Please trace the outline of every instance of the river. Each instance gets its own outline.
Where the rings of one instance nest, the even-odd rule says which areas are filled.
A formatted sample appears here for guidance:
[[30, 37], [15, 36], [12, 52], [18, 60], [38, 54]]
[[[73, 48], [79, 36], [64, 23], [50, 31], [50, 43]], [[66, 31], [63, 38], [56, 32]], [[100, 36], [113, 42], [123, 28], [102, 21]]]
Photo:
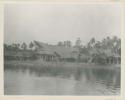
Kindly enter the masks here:
[[120, 68], [101, 69], [102, 68], [82, 68], [80, 69], [78, 68], [74, 70], [65, 70], [57, 72], [47, 71], [49, 70], [43, 71], [42, 69], [36, 70], [28, 68], [24, 69], [20, 68], [21, 69], [12, 68], [14, 69], [8, 68], [4, 70], [4, 94], [7, 95], [84, 95], [82, 96], [89, 95], [120, 95], [120, 73]]

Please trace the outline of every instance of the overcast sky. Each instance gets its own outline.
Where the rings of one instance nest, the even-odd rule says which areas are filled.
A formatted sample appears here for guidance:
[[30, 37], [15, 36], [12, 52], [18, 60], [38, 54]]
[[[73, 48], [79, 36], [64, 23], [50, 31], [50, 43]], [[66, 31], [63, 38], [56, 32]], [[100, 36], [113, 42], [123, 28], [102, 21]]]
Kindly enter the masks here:
[[4, 22], [5, 41], [6, 43], [19, 42], [24, 42], [29, 43], [30, 41], [37, 40], [42, 42], [46, 42], [50, 44], [54, 44], [58, 42], [59, 41], [69, 40], [73, 42], [74, 43], [76, 39], [76, 38], [80, 37], [83, 43], [83, 44], [90, 40], [90, 38], [94, 37], [98, 40], [99, 40], [107, 36], [111, 36], [115, 35], [120, 37], [121, 31], [121, 15], [122, 13], [121, 6], [116, 4], [112, 5], [100, 4], [89, 4], [85, 5], [79, 4], [81, 5], [75, 4], [6, 4], [5, 7], [4, 18], [5, 24]]

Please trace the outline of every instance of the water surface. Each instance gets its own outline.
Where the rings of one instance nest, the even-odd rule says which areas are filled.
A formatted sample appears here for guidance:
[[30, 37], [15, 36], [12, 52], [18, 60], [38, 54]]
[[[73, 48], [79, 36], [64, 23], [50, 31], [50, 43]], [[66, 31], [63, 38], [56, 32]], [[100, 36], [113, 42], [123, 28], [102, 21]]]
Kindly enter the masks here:
[[72, 68], [66, 69], [62, 69], [58, 70], [53, 68], [49, 69], [45, 68], [44, 69], [26, 68], [7, 68], [5, 69], [4, 78], [4, 94], [7, 95], [119, 95], [120, 93], [120, 68], [104, 68], [106, 69], [100, 68], [80, 68], [70, 69]]

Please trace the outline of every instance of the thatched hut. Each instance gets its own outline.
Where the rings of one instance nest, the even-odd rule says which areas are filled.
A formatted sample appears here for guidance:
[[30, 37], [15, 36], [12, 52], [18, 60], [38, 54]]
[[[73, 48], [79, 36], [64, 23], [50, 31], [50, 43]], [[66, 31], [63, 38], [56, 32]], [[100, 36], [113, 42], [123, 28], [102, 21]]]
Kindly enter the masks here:
[[37, 47], [36, 52], [37, 57], [43, 59], [41, 60], [51, 61], [55, 60], [55, 61], [59, 60], [60, 61], [69, 61], [73, 62], [76, 61], [78, 54], [79, 51], [77, 51], [79, 50], [73, 47], [68, 47], [53, 45], [48, 45], [48, 44], [36, 41], [33, 42], [35, 43]]
[[5, 50], [4, 53], [4, 59], [7, 60], [33, 60], [34, 58], [34, 52], [30, 51], [25, 51], [27, 50], [23, 51], [25, 50], [20, 50], [16, 51], [12, 50], [11, 51]]

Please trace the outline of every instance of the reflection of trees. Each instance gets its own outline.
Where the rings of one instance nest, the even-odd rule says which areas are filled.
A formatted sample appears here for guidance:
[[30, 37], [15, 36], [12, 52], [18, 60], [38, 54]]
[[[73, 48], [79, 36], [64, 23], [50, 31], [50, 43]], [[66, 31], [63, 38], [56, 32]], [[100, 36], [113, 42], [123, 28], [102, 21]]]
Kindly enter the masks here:
[[74, 74], [74, 79], [79, 81], [80, 79], [81, 81], [83, 70], [79, 68], [76, 68], [76, 69], [73, 74]]
[[93, 74], [96, 78], [96, 81], [100, 82], [108, 87], [111, 87], [109, 86], [113, 87], [120, 86], [120, 79], [119, 81], [120, 77], [120, 72], [118, 70], [114, 70], [110, 69], [112, 70], [108, 69], [110, 70], [104, 69], [101, 69], [97, 70], [93, 70]]

